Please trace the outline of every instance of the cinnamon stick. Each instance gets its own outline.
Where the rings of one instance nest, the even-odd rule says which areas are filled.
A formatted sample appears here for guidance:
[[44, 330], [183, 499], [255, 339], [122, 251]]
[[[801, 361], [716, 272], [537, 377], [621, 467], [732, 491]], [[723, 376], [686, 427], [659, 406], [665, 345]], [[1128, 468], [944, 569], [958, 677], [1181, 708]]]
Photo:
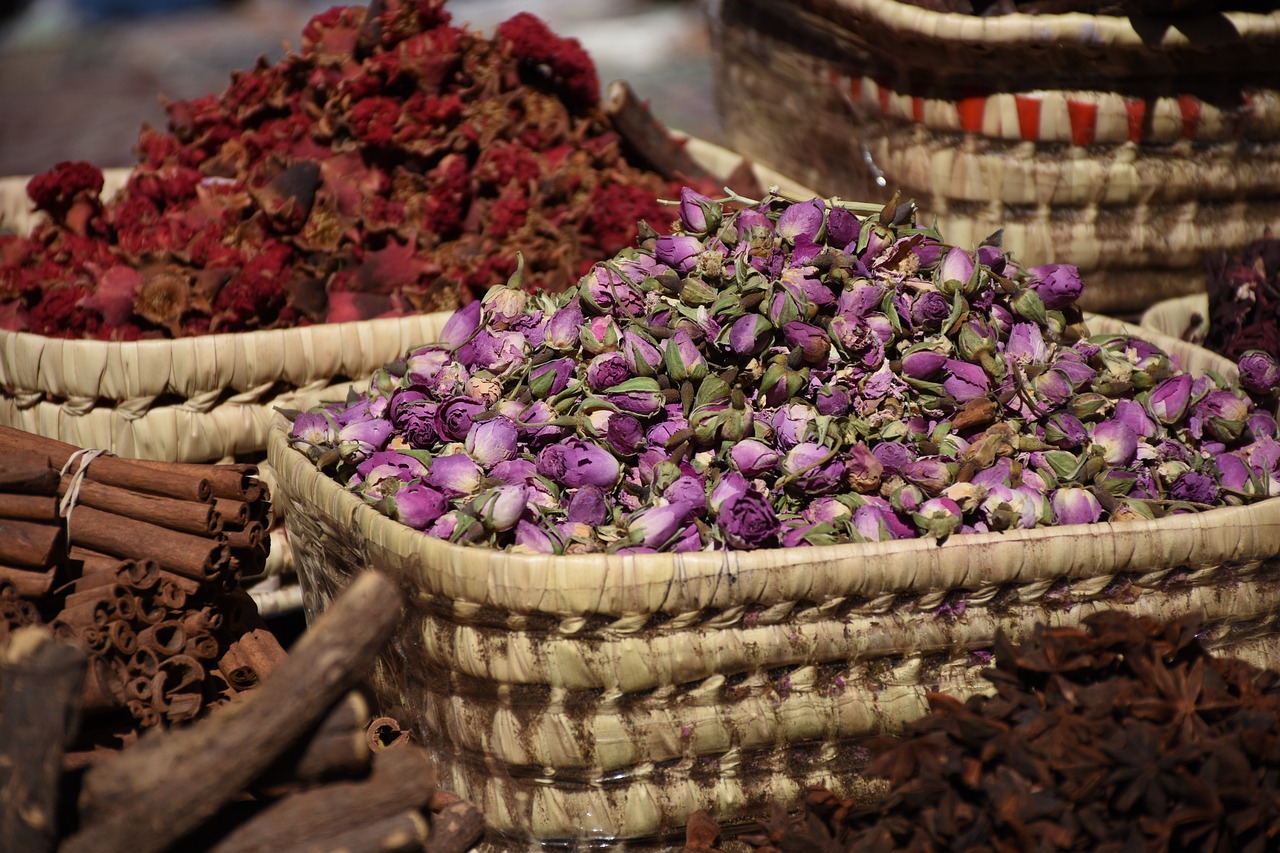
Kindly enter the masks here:
[[205, 670], [196, 659], [182, 653], [161, 661], [159, 670], [152, 680], [152, 706], [171, 722], [179, 722], [194, 719], [202, 704], [202, 690]]
[[108, 639], [112, 646], [121, 654], [127, 656], [132, 654], [136, 651], [138, 644], [137, 635], [127, 621], [116, 619], [108, 622], [106, 627]]
[[[0, 492], [15, 494], [51, 496], [55, 494], [59, 475], [57, 470], [52, 467], [48, 454], [6, 452], [0, 455]], [[17, 449], [0, 443], [8, 452]]]
[[208, 580], [224, 569], [230, 553], [223, 542], [173, 530], [85, 506], [79, 506], [74, 510], [69, 526], [71, 543], [123, 558], [128, 557], [154, 560], [164, 569], [195, 580]]
[[229, 527], [239, 528], [248, 523], [251, 517], [249, 505], [247, 502], [228, 498], [215, 498], [213, 507], [222, 519], [224, 528]]
[[192, 633], [188, 632], [182, 653], [203, 661], [210, 661], [217, 658], [220, 648], [218, 641], [213, 635], [206, 633]]
[[168, 619], [147, 628], [138, 633], [138, 648], [143, 649], [149, 649], [162, 659], [180, 654], [185, 647], [187, 636], [181, 625], [177, 620]]
[[55, 639], [47, 628], [25, 627], [13, 633], [0, 664], [0, 684], [2, 691], [3, 723], [0, 727], [0, 851], [54, 851], [58, 837], [57, 809], [63, 751], [78, 727], [80, 715], [79, 701], [86, 665], [85, 652]]
[[221, 842], [213, 847], [211, 853], [266, 853], [304, 841], [318, 840], [349, 828], [354, 814], [368, 821], [393, 816], [410, 809], [420, 809], [428, 804], [436, 785], [434, 763], [425, 749], [413, 748], [378, 754], [374, 759], [372, 772], [367, 780], [355, 782], [336, 782], [284, 797], [230, 832]]
[[269, 675], [286, 657], [286, 653], [275, 636], [265, 629], [254, 629], [231, 643], [218, 664], [218, 668], [228, 683], [240, 691], [253, 686]]
[[71, 560], [82, 564], [81, 573], [83, 575], [106, 571], [114, 572], [125, 560], [119, 557], [95, 551], [73, 543], [68, 552]]
[[335, 833], [313, 838], [299, 839], [295, 844], [278, 848], [279, 853], [324, 853], [328, 851], [340, 850], [346, 853], [407, 853], [411, 851], [421, 851], [430, 834], [429, 824], [418, 809], [408, 809], [397, 815], [379, 818], [366, 822], [362, 819], [356, 821], [357, 825]]
[[65, 539], [62, 524], [0, 519], [0, 563], [19, 568], [45, 569], [61, 562], [61, 554], [65, 553]]
[[236, 550], [247, 550], [263, 548], [266, 537], [266, 532], [261, 522], [252, 521], [240, 529], [226, 528], [223, 533], [229, 546]]
[[0, 565], [0, 587], [7, 586], [11, 587], [16, 595], [26, 598], [38, 598], [48, 595], [53, 586], [57, 572], [56, 566], [45, 569], [35, 569], [16, 566], [10, 566]]
[[370, 749], [376, 752], [383, 751], [403, 746], [410, 742], [410, 733], [402, 728], [396, 718], [383, 716], [375, 719], [367, 726], [366, 737]]
[[[209, 481], [188, 473], [159, 470], [143, 464], [138, 460], [127, 460], [107, 454], [95, 458], [85, 471], [88, 479], [109, 485], [187, 500], [208, 501], [213, 496]], [[81, 449], [69, 444], [6, 426], [0, 426], [0, 446], [12, 451], [47, 457], [54, 468], [60, 471], [70, 457]]]
[[0, 518], [6, 519], [55, 523], [60, 520], [57, 498], [52, 496], [27, 495], [0, 493]]
[[260, 489], [254, 489], [258, 484], [257, 478], [258, 466], [249, 464], [213, 464], [183, 463], [159, 460], [135, 460], [139, 465], [176, 476], [182, 476], [208, 480], [213, 497], [245, 501], [260, 494]]
[[[372, 570], [358, 576], [301, 637], [270, 679], [246, 696], [185, 729], [168, 731], [86, 771], [82, 788], [82, 830], [65, 842], [62, 853], [84, 853], [91, 850], [128, 849], [137, 853], [157, 853], [213, 815], [309, 730], [333, 703], [361, 680], [399, 621], [403, 600], [395, 584]], [[191, 784], [171, 785], [179, 775]], [[164, 796], [146, 796], [164, 790]]]
[[[77, 506], [87, 506], [127, 518], [150, 523], [166, 528], [201, 536], [213, 536], [221, 531], [223, 520], [211, 503], [160, 496], [104, 484], [87, 479], [81, 483], [77, 498]], [[59, 488], [59, 496], [65, 495], [73, 479], [68, 476], [63, 478]]]

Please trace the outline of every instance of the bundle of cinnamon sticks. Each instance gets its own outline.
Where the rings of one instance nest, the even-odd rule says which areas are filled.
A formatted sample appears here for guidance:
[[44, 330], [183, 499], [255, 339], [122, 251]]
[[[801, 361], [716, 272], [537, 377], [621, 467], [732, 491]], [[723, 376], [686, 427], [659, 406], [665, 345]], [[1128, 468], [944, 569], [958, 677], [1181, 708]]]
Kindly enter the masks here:
[[270, 498], [252, 465], [199, 465], [142, 461], [99, 455], [82, 464], [75, 446], [0, 426], [0, 640], [19, 625], [48, 623], [58, 637], [78, 642], [91, 657], [84, 689], [84, 708], [90, 716], [126, 708], [139, 728], [182, 722], [252, 686], [285, 656], [282, 647], [267, 630], [249, 596], [238, 588], [239, 581], [262, 573], [269, 552]]

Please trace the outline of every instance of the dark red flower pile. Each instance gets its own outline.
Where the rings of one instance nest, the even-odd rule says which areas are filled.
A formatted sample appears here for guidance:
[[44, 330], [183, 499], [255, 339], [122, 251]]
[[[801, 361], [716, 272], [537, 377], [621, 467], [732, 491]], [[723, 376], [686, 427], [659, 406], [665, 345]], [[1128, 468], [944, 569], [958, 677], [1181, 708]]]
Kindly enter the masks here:
[[629, 163], [599, 101], [599, 84], [591, 59], [576, 40], [558, 38], [538, 19], [523, 12], [501, 25], [492, 39], [451, 24], [442, 0], [378, 0], [370, 7], [336, 7], [312, 19], [303, 31], [300, 53], [235, 74], [224, 94], [167, 104], [168, 130], [143, 127], [136, 150], [139, 160], [122, 192], [102, 200], [102, 173], [87, 163], [63, 163], [31, 180], [27, 193], [47, 219], [28, 236], [0, 236], [0, 328], [57, 336], [124, 340], [274, 328], [459, 307], [510, 276], [522, 254], [529, 286], [560, 291], [592, 265], [634, 242], [639, 219], [662, 225], [673, 215], [656, 200], [677, 197], [680, 185]]

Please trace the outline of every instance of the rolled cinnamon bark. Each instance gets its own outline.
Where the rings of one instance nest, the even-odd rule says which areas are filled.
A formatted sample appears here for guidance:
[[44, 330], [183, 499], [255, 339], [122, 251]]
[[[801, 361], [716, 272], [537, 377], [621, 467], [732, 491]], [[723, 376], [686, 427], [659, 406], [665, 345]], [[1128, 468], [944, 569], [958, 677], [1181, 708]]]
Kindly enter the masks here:
[[59, 476], [58, 472], [52, 465], [48, 454], [21, 452], [12, 452], [20, 449], [1, 442], [4, 434], [0, 434], [0, 446], [7, 451], [0, 455], [0, 492], [15, 494], [52, 496], [56, 493]]
[[265, 629], [256, 629], [245, 634], [231, 644], [219, 662], [218, 668], [228, 683], [241, 690], [254, 686], [269, 675], [287, 656], [275, 636]]
[[[212, 536], [221, 531], [223, 520], [213, 503], [160, 496], [104, 484], [87, 479], [81, 483], [76, 505], [90, 507], [124, 517], [199, 536]], [[59, 488], [59, 496], [65, 495], [73, 479], [69, 476], [63, 478]]]
[[250, 506], [247, 502], [228, 498], [215, 498], [213, 506], [215, 510], [221, 517], [224, 527], [242, 527], [251, 520]]
[[195, 580], [208, 580], [227, 568], [230, 553], [224, 542], [177, 531], [84, 506], [75, 508], [69, 524], [70, 543], [122, 558], [128, 557], [154, 560], [164, 569]]
[[139, 649], [150, 649], [162, 662], [166, 658], [181, 654], [186, 645], [187, 635], [181, 624], [176, 620], [169, 619], [148, 627], [139, 632], [137, 639]]
[[57, 572], [55, 567], [44, 569], [34, 569], [15, 566], [0, 565], [0, 587], [11, 587], [15, 595], [25, 598], [38, 598], [48, 595], [53, 586]]
[[135, 460], [139, 464], [162, 472], [166, 472], [178, 476], [201, 478], [209, 481], [213, 497], [240, 500], [255, 499], [260, 493], [257, 477], [258, 466], [250, 464], [212, 464], [184, 463], [156, 460]]
[[64, 562], [65, 546], [64, 530], [60, 523], [45, 523], [0, 519], [0, 564], [23, 568], [45, 569]]
[[56, 523], [60, 520], [57, 498], [53, 496], [14, 494], [0, 492], [0, 518], [48, 523]]

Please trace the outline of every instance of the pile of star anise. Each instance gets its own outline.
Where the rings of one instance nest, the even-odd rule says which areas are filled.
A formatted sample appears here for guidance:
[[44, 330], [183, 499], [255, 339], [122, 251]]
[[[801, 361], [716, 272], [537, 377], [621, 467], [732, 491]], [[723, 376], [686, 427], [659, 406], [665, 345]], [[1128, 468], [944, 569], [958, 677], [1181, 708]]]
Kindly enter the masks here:
[[168, 104], [168, 132], [144, 127], [136, 149], [140, 160], [123, 191], [104, 203], [101, 171], [88, 163], [63, 163], [31, 180], [27, 194], [49, 220], [30, 236], [0, 236], [0, 328], [56, 336], [126, 340], [284, 327], [457, 307], [507, 279], [522, 255], [526, 284], [556, 291], [574, 282], [592, 263], [634, 243], [640, 219], [661, 227], [673, 214], [657, 200], [677, 197], [681, 184], [632, 163], [600, 101], [600, 86], [591, 58], [576, 40], [560, 38], [527, 12], [502, 23], [491, 38], [451, 23], [443, 0], [373, 0], [371, 7], [336, 7], [313, 18], [303, 30], [299, 52], [234, 75], [224, 94]]
[[1155, 850], [1258, 851], [1280, 849], [1280, 676], [1231, 658], [1210, 656], [1196, 639], [1198, 620], [1191, 616], [1164, 626], [1110, 611], [1087, 619], [1087, 630], [1042, 628], [1020, 648], [1002, 639], [996, 651], [996, 668], [986, 673], [996, 693], [962, 702], [940, 695], [931, 696], [932, 713], [910, 727], [904, 737], [877, 741], [871, 772], [888, 779], [891, 792], [884, 802], [860, 804], [817, 790], [810, 792], [802, 815], [790, 816], [780, 810], [748, 842], [762, 851], [1078, 850], [1095, 852]]

